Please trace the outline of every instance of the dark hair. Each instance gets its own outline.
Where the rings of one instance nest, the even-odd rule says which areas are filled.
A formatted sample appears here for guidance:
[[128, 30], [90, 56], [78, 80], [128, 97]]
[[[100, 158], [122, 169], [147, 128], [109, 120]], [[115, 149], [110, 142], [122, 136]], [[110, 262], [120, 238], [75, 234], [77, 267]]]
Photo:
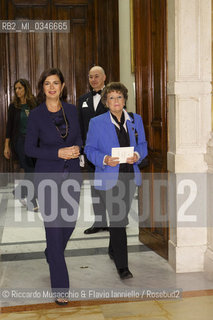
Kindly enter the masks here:
[[19, 83], [23, 86], [25, 90], [25, 94], [26, 102], [30, 109], [32, 109], [36, 107], [37, 105], [36, 100], [33, 94], [32, 93], [32, 89], [28, 81], [28, 80], [21, 78], [17, 80], [16, 80], [14, 84], [14, 90], [15, 94], [12, 102], [16, 108], [21, 108], [21, 101], [19, 97], [17, 97], [15, 87], [17, 83]]
[[128, 90], [122, 83], [118, 82], [111, 82], [105, 86], [101, 95], [101, 100], [104, 105], [106, 105], [107, 96], [110, 92], [114, 91], [122, 93], [124, 97], [125, 101], [126, 102], [128, 98]]
[[[39, 104], [44, 102], [46, 100], [46, 96], [43, 89], [43, 84], [47, 77], [53, 75], [57, 75], [59, 78], [61, 82], [62, 85], [65, 81], [64, 82], [64, 77], [60, 69], [56, 68], [50, 68], [48, 69], [43, 71], [40, 77], [38, 84], [38, 89], [37, 100]], [[65, 85], [64, 87], [60, 98], [64, 101], [66, 101], [67, 97], [67, 89]]]

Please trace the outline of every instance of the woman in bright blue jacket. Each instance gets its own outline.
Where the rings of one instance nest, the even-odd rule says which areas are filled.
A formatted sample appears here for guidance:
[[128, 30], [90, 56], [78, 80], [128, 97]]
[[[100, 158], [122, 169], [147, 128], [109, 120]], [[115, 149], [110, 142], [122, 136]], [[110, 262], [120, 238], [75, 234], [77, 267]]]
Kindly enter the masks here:
[[[96, 167], [94, 184], [96, 189], [100, 190], [100, 194], [102, 198], [106, 203], [110, 224], [109, 232], [110, 230], [109, 256], [115, 263], [119, 275], [121, 279], [127, 279], [133, 276], [128, 267], [126, 226], [128, 223], [128, 214], [135, 191], [136, 187], [141, 184], [141, 174], [138, 165], [147, 155], [147, 143], [146, 141], [142, 119], [138, 114], [129, 115], [124, 108], [128, 97], [128, 90], [124, 85], [118, 82], [112, 82], [105, 87], [102, 96], [102, 102], [109, 108], [108, 112], [92, 119], [90, 121], [85, 150], [87, 157]], [[121, 148], [120, 150], [126, 150], [130, 152], [125, 161], [121, 163], [119, 158], [112, 156], [112, 148]], [[123, 148], [133, 147], [132, 155], [130, 149], [123, 149]]]

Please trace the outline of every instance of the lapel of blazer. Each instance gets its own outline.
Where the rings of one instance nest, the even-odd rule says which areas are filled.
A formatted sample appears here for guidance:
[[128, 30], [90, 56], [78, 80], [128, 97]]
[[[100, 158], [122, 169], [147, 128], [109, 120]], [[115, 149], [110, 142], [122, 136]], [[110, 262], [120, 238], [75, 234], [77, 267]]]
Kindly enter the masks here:
[[96, 109], [95, 113], [98, 115], [102, 113], [104, 113], [100, 111], [102, 110], [106, 107], [102, 104], [101, 100], [100, 100]]
[[93, 114], [95, 114], [94, 106], [93, 101], [93, 96], [91, 92], [89, 92], [88, 95], [87, 99], [85, 101], [87, 102], [88, 106], [88, 107]]
[[106, 124], [106, 129], [105, 133], [107, 136], [108, 146], [109, 144], [110, 148], [115, 147], [120, 147], [119, 141], [117, 135], [116, 128], [115, 130], [115, 125], [112, 123], [110, 115], [110, 113], [109, 111], [104, 114], [104, 120]]

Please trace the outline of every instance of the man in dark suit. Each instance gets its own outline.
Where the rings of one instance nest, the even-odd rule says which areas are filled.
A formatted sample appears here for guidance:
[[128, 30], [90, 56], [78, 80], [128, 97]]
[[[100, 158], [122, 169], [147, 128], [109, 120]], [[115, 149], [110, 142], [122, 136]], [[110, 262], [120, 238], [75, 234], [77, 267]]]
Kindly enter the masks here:
[[[92, 89], [91, 91], [81, 96], [78, 101], [78, 105], [79, 119], [83, 143], [84, 148], [86, 140], [90, 119], [102, 114], [109, 110], [102, 104], [101, 99], [101, 91], [104, 87], [106, 77], [105, 72], [103, 68], [99, 66], [95, 66], [90, 69], [89, 74], [89, 83]], [[101, 231], [108, 231], [106, 215], [106, 209], [105, 205], [101, 199], [98, 191], [91, 184], [91, 191], [92, 199], [96, 199], [93, 202], [93, 208], [95, 216], [95, 221], [93, 225], [89, 228], [84, 231], [85, 234], [90, 234], [95, 233]], [[90, 173], [90, 179], [93, 180], [94, 176], [95, 167], [84, 155], [85, 163], [85, 170]]]

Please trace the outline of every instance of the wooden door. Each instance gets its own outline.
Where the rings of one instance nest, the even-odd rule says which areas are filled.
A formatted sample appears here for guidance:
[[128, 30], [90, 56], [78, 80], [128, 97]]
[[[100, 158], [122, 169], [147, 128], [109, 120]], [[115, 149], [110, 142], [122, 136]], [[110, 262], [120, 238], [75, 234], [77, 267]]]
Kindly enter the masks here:
[[161, 255], [166, 258], [168, 257], [168, 237], [167, 204], [167, 175], [165, 174], [167, 170], [167, 129], [166, 72], [166, 49], [167, 45], [166, 34], [166, 0], [133, 0], [134, 16], [134, 38], [135, 60], [136, 96], [137, 113], [141, 114], [144, 124], [148, 144], [150, 164], [142, 173], [144, 182], [143, 186], [139, 190], [139, 211], [142, 221], [140, 225], [140, 240]]
[[43, 70], [50, 67], [59, 67], [63, 72], [68, 90], [68, 101], [75, 104], [78, 97], [89, 90], [88, 79], [88, 70], [94, 65], [101, 65], [105, 69], [107, 77], [107, 81], [119, 81], [119, 47], [118, 24], [118, 0], [6, 0], [0, 0], [0, 20], [69, 20], [70, 22], [70, 33], [34, 33], [30, 32], [12, 33], [0, 33], [0, 120], [1, 124], [0, 135], [0, 172], [7, 172], [13, 170], [13, 161], [8, 162], [3, 156], [3, 153], [8, 106], [13, 96], [13, 85], [15, 80], [22, 77], [28, 79], [32, 85], [33, 93], [36, 94], [36, 86], [40, 75]]

